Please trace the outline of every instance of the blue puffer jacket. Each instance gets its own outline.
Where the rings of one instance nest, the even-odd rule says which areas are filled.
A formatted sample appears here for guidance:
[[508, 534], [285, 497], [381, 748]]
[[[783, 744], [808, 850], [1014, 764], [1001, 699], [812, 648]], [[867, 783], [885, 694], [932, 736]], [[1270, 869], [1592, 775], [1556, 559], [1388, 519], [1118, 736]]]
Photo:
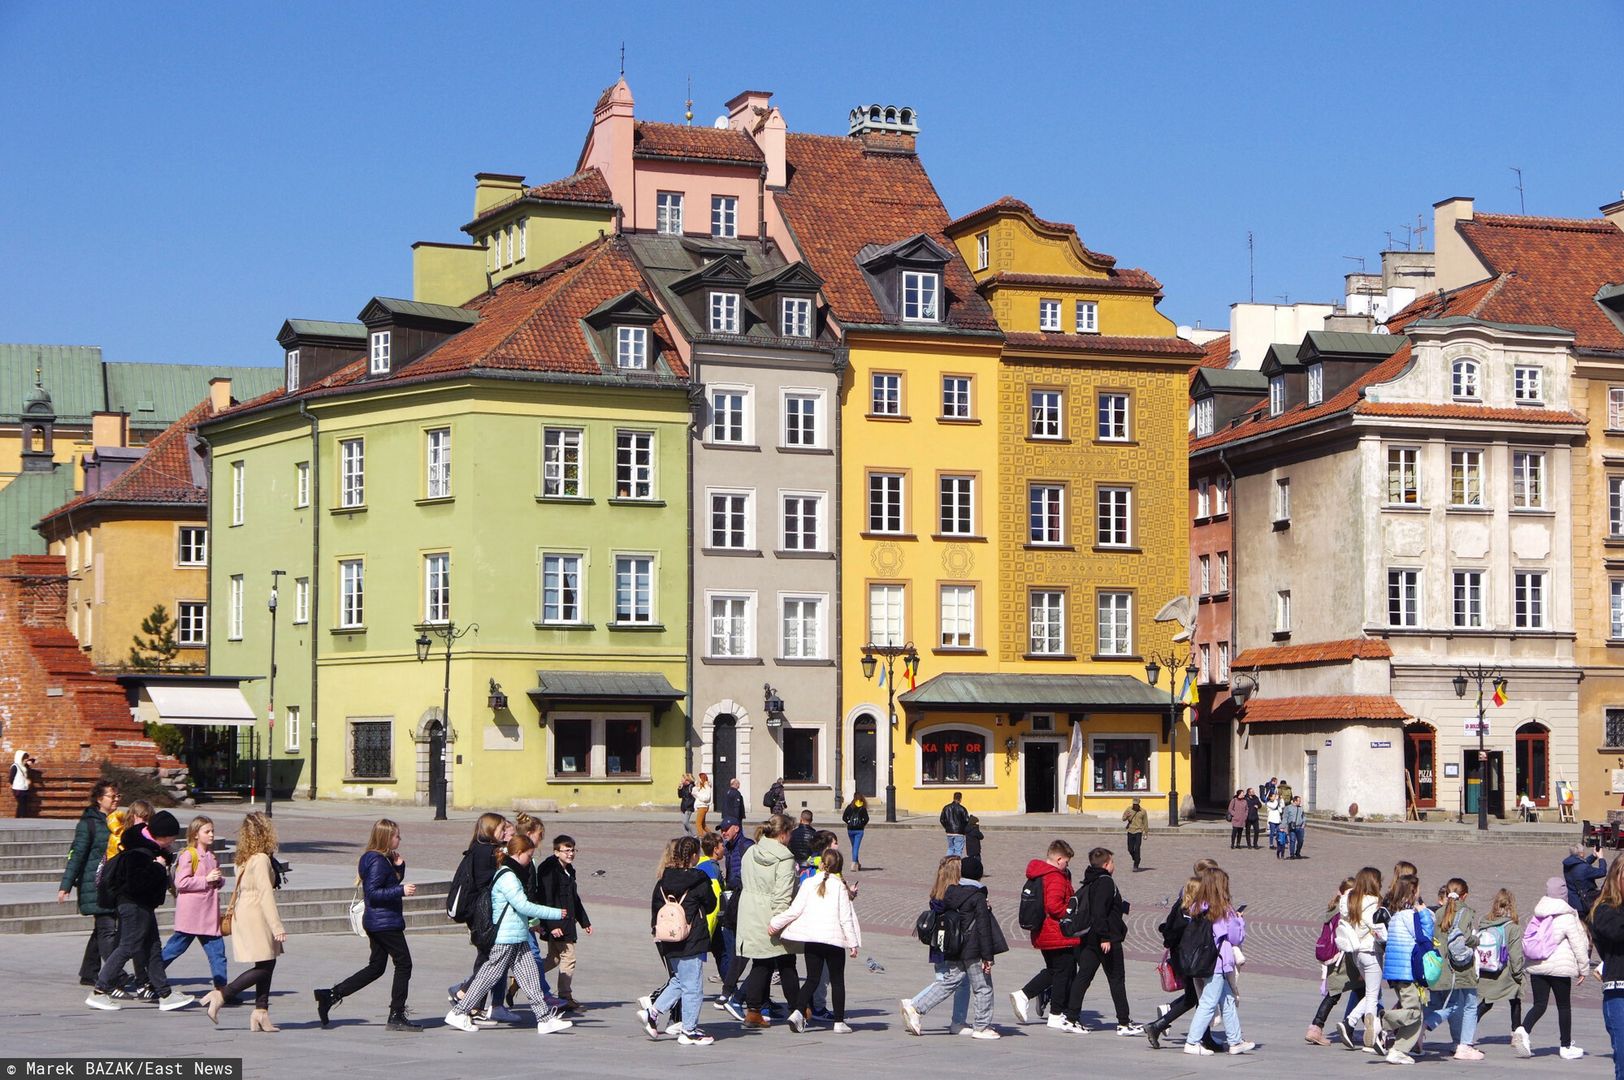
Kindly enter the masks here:
[[363, 928], [369, 931], [405, 930], [403, 903], [405, 867], [404, 861], [397, 865], [380, 852], [369, 850], [362, 855], [358, 868], [364, 901]]
[[1432, 911], [1423, 908], [1402, 911], [1392, 915], [1386, 925], [1386, 944], [1382, 976], [1389, 983], [1414, 981], [1412, 965], [1414, 947], [1418, 936], [1429, 943], [1435, 934], [1435, 922]]
[[498, 867], [492, 886], [492, 918], [498, 920], [495, 945], [517, 944], [526, 942], [529, 934], [528, 919], [560, 921], [566, 917], [563, 909], [536, 904], [527, 899], [517, 863], [510, 860]]

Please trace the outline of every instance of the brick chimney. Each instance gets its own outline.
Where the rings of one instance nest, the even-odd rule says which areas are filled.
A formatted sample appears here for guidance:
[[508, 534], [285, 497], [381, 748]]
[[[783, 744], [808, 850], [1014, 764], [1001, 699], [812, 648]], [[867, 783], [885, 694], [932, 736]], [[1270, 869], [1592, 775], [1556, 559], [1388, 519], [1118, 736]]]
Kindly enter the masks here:
[[209, 395], [212, 412], [219, 413], [224, 411], [230, 407], [232, 399], [231, 391], [232, 387], [232, 379], [224, 377], [211, 378], [209, 385]]
[[854, 107], [848, 115], [849, 134], [861, 140], [866, 150], [878, 152], [913, 154], [919, 129], [917, 112], [909, 106], [871, 104]]
[[1483, 280], [1490, 276], [1490, 271], [1477, 257], [1456, 228], [1457, 223], [1472, 220], [1474, 216], [1474, 202], [1472, 197], [1453, 197], [1434, 204], [1435, 217], [1433, 234], [1436, 253], [1436, 287], [1442, 291], [1451, 291]]

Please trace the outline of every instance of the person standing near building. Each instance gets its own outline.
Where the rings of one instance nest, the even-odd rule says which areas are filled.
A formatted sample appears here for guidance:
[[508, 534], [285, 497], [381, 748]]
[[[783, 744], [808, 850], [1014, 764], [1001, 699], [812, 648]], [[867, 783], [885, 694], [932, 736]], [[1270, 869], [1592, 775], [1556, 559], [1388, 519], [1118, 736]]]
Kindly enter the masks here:
[[847, 829], [848, 839], [851, 849], [851, 867], [854, 872], [861, 872], [860, 851], [863, 839], [869, 820], [869, 813], [866, 800], [862, 794], [858, 792], [843, 810], [842, 817]]
[[367, 965], [329, 989], [314, 989], [320, 1025], [328, 1028], [330, 1009], [381, 977], [389, 961], [395, 966], [386, 1029], [399, 1032], [418, 1032], [423, 1029], [405, 1015], [413, 963], [405, 933], [403, 899], [416, 894], [415, 884], [405, 882], [405, 861], [399, 850], [401, 837], [398, 825], [390, 819], [380, 819], [373, 827], [367, 845], [357, 865], [364, 906], [362, 925], [371, 950]]
[[1289, 859], [1300, 859], [1305, 835], [1306, 813], [1302, 805], [1302, 800], [1299, 795], [1282, 808], [1282, 827], [1284, 838], [1289, 849]]
[[1247, 809], [1245, 824], [1246, 833], [1245, 837], [1248, 848], [1255, 850], [1259, 848], [1260, 812], [1264, 804], [1253, 789], [1247, 788], [1245, 794]]
[[1142, 808], [1140, 797], [1134, 796], [1131, 807], [1123, 812], [1122, 818], [1126, 826], [1126, 839], [1128, 851], [1133, 864], [1133, 871], [1138, 872], [1141, 868], [1142, 847], [1144, 838], [1149, 829], [1148, 813]]
[[1237, 789], [1227, 808], [1227, 818], [1231, 827], [1230, 849], [1240, 849], [1243, 845], [1243, 836], [1250, 812], [1250, 805], [1242, 789]]
[[1277, 793], [1264, 803], [1267, 818], [1269, 845], [1277, 858], [1284, 858], [1286, 850], [1281, 831], [1281, 826], [1283, 818], [1283, 806]]
[[116, 910], [100, 906], [97, 900], [97, 876], [111, 838], [109, 815], [115, 811], [119, 798], [119, 789], [113, 781], [102, 780], [92, 788], [90, 805], [83, 811], [76, 826], [66, 865], [59, 883], [58, 903], [65, 902], [73, 888], [78, 890], [77, 905], [80, 914], [93, 917], [92, 929], [83, 954], [79, 975], [80, 985], [93, 987], [103, 964], [117, 946], [118, 931]]
[[962, 801], [962, 792], [955, 791], [949, 803], [945, 804], [939, 815], [939, 822], [943, 828], [947, 838], [947, 856], [966, 856], [966, 834], [970, 826], [970, 816]]
[[695, 780], [692, 774], [684, 773], [680, 779], [677, 789], [679, 808], [683, 821], [684, 835], [696, 835], [693, 821], [696, 803], [694, 794], [695, 786]]
[[33, 782], [32, 772], [36, 759], [23, 750], [16, 750], [14, 754], [14, 761], [10, 769], [10, 785], [16, 804], [15, 817], [22, 818], [33, 816], [31, 810], [32, 804], [31, 797]]

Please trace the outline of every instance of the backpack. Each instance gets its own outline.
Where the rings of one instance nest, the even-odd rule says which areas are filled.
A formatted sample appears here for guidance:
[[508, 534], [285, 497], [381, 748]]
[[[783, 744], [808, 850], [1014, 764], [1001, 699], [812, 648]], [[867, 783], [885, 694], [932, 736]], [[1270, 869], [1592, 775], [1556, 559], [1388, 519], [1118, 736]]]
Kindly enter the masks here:
[[1336, 931], [1340, 922], [1340, 913], [1334, 913], [1324, 924], [1315, 945], [1314, 954], [1316, 961], [1322, 964], [1331, 963], [1342, 954], [1336, 943]]
[[1080, 899], [1087, 889], [1086, 885], [1081, 887], [1068, 899], [1065, 911], [1058, 921], [1058, 928], [1063, 937], [1081, 939], [1091, 932], [1091, 924], [1087, 922], [1088, 914], [1083, 908]]
[[1477, 973], [1481, 976], [1497, 976], [1505, 969], [1509, 960], [1509, 949], [1504, 925], [1481, 928], [1477, 934], [1475, 946], [1473, 950]]
[[102, 863], [96, 879], [96, 901], [98, 906], [105, 909], [116, 909], [118, 905], [118, 891], [122, 884], [124, 861], [122, 851]]
[[959, 958], [963, 948], [963, 922], [960, 912], [949, 908], [939, 913], [927, 907], [917, 918], [915, 924], [915, 934], [923, 943], [949, 960]]
[[1530, 919], [1523, 936], [1523, 951], [1525, 959], [1530, 962], [1542, 961], [1554, 955], [1561, 941], [1561, 936], [1557, 931], [1555, 925], [1556, 915], [1537, 915]]
[[1020, 894], [1017, 916], [1019, 928], [1035, 933], [1042, 928], [1046, 915], [1044, 892], [1044, 879], [1049, 875], [1044, 874], [1027, 878]]
[[502, 866], [493, 879], [492, 888], [483, 889], [471, 896], [471, 911], [467, 920], [471, 941], [477, 949], [487, 950], [494, 946], [501, 919], [505, 914], [508, 906], [505, 902], [500, 913], [492, 911], [492, 898], [494, 882], [502, 873], [512, 874], [512, 870]]
[[1468, 941], [1463, 930], [1457, 927], [1452, 927], [1447, 933], [1441, 949], [1447, 958], [1450, 968], [1458, 972], [1475, 971], [1475, 948]]
[[1180, 939], [1178, 951], [1179, 963], [1187, 978], [1206, 978], [1216, 971], [1220, 956], [1212, 922], [1204, 912], [1190, 917]]
[[468, 924], [475, 908], [475, 889], [473, 878], [472, 851], [464, 855], [455, 872], [447, 894], [446, 915], [452, 922]]
[[1176, 957], [1179, 946], [1188, 923], [1183, 910], [1182, 898], [1175, 901], [1167, 916], [1157, 929], [1161, 936], [1164, 948]]
[[687, 913], [683, 905], [681, 895], [674, 896], [661, 889], [664, 902], [655, 914], [653, 936], [657, 942], [668, 943], [676, 943], [686, 941], [691, 929]]

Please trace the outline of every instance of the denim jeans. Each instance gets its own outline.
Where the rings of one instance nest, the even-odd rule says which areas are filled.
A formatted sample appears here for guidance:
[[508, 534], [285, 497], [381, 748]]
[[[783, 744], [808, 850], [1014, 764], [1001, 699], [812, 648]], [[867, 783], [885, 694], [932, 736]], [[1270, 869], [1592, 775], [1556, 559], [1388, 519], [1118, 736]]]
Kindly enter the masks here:
[[1280, 827], [1279, 823], [1273, 822], [1268, 822], [1269, 849], [1273, 850], [1280, 846]]
[[1435, 1028], [1447, 1019], [1451, 1038], [1456, 1045], [1473, 1046], [1477, 1024], [1479, 993], [1476, 987], [1470, 988], [1456, 988], [1445, 994], [1433, 993], [1433, 1006], [1426, 1011], [1425, 1022], [1427, 1029]]
[[915, 1009], [922, 1014], [951, 996], [956, 997], [960, 988], [967, 985], [974, 1005], [973, 1027], [979, 1031], [991, 1026], [993, 1018], [993, 990], [991, 973], [983, 971], [980, 960], [966, 961], [949, 961], [938, 966], [936, 979], [912, 998]]
[[674, 977], [667, 983], [654, 1002], [656, 1012], [667, 1013], [680, 998], [682, 1005], [682, 1015], [685, 1031], [691, 1032], [697, 1028], [702, 1006], [702, 973], [705, 956], [682, 957], [676, 961]]
[[862, 829], [855, 830], [847, 829], [848, 839], [851, 851], [850, 859], [853, 864], [860, 864], [860, 850], [864, 834]]
[[1292, 857], [1296, 857], [1300, 856], [1304, 841], [1305, 835], [1305, 827], [1297, 826], [1290, 829], [1290, 848], [1289, 853]]
[[163, 947], [161, 957], [166, 970], [183, 953], [188, 949], [194, 939], [200, 942], [209, 964], [213, 986], [218, 989], [224, 987], [228, 980], [225, 944], [222, 937], [215, 935], [198, 935], [175, 931]]
[[1602, 1008], [1605, 1026], [1610, 1038], [1613, 1054], [1615, 1080], [1624, 1080], [1624, 990], [1608, 990], [1603, 993]]
[[1185, 1045], [1198, 1045], [1207, 1033], [1215, 1016], [1222, 1014], [1226, 1043], [1232, 1047], [1243, 1042], [1240, 1018], [1233, 991], [1227, 978], [1221, 974], [1206, 979], [1200, 991], [1195, 1013], [1190, 1024]]
[[962, 834], [951, 834], [947, 835], [947, 856], [965, 857], [966, 852], [966, 836]]

